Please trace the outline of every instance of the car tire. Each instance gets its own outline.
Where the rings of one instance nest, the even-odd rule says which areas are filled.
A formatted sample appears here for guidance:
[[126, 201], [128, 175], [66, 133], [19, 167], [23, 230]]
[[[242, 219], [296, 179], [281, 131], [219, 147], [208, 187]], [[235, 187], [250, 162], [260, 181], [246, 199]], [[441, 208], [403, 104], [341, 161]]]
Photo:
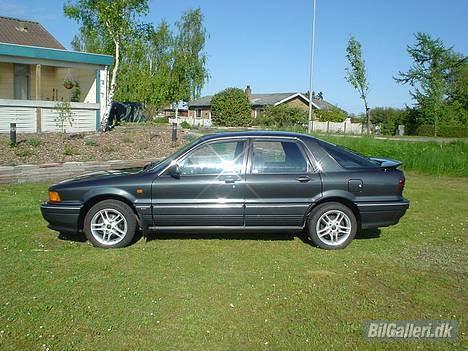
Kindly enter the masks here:
[[135, 214], [130, 206], [123, 202], [116, 200], [104, 200], [92, 206], [86, 214], [84, 221], [83, 227], [86, 237], [94, 246], [104, 248], [119, 248], [127, 246], [131, 244], [137, 229], [137, 223]]
[[356, 235], [358, 223], [357, 222], [356, 217], [351, 209], [341, 203], [335, 202], [328, 202], [317, 206], [309, 216], [308, 225], [308, 232], [310, 240], [317, 246], [321, 248], [331, 250], [338, 249], [342, 249], [349, 245]]

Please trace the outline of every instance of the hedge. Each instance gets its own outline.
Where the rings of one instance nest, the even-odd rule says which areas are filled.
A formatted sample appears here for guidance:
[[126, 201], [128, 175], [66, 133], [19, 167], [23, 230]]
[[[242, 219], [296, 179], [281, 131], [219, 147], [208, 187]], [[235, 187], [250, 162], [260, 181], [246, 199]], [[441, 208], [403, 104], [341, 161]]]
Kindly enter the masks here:
[[[438, 131], [437, 136], [442, 137], [451, 137], [468, 138], [468, 127], [458, 126], [446, 126], [442, 125], [438, 127]], [[434, 125], [420, 125], [417, 129], [417, 135], [422, 136], [434, 136]]]

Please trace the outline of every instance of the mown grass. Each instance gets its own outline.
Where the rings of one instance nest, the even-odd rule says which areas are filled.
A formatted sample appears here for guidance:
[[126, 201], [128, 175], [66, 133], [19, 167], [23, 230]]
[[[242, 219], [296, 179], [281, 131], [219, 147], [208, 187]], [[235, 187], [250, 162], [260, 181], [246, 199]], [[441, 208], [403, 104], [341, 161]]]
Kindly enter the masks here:
[[[0, 350], [264, 350], [415, 349], [434, 350], [462, 349], [466, 346], [467, 282], [468, 183], [463, 178], [429, 177], [409, 173], [405, 194], [411, 201], [411, 209], [398, 225], [377, 231], [364, 232], [344, 251], [326, 251], [315, 248], [292, 236], [249, 236], [223, 235], [201, 236], [153, 236], [125, 249], [103, 250], [93, 248], [88, 243], [58, 239], [56, 233], [47, 229], [37, 207], [46, 194], [47, 185], [17, 185], [0, 187], [0, 224], [1, 243], [0, 248]], [[461, 324], [458, 342], [401, 341], [391, 342], [367, 341], [362, 338], [362, 321], [371, 319], [456, 319]]]
[[449, 143], [441, 144], [433, 142], [414, 142], [376, 139], [372, 137], [337, 137], [320, 135], [319, 138], [348, 148], [368, 156], [378, 156], [396, 159], [403, 162], [403, 169], [433, 175], [468, 176], [468, 144], [461, 141]]

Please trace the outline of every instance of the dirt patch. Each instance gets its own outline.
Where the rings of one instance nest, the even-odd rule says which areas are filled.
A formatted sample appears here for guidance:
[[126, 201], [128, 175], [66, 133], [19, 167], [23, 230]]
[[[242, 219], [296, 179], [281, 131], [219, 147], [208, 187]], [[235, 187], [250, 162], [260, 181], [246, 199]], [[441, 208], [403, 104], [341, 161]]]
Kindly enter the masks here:
[[101, 135], [94, 133], [83, 133], [62, 135], [58, 133], [43, 133], [17, 134], [18, 145], [14, 147], [9, 145], [9, 134], [0, 134], [0, 165], [11, 166], [22, 164], [32, 164], [55, 163], [75, 161], [122, 160], [149, 159], [156, 160], [167, 156], [189, 141], [188, 133], [181, 130], [178, 133], [178, 140], [175, 144], [171, 142], [171, 130], [169, 126], [163, 125], [128, 125], [117, 127], [113, 130]]

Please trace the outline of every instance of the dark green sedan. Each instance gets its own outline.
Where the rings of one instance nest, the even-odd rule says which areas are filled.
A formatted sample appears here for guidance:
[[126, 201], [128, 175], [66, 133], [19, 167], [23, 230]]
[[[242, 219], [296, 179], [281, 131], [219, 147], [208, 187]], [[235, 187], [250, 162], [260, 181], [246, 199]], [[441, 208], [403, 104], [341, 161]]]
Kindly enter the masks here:
[[194, 234], [202, 232], [244, 232], [247, 239], [249, 232], [263, 233], [274, 232], [306, 233], [316, 246], [327, 249], [340, 249], [346, 247], [360, 229], [382, 227], [396, 224], [409, 207], [409, 202], [402, 196], [405, 180], [398, 161], [365, 157], [310, 136], [296, 133], [254, 131], [225, 133], [204, 136], [161, 162], [150, 164], [138, 172], [102, 172], [86, 175], [51, 186], [49, 190], [49, 201], [41, 205], [41, 210], [51, 229], [62, 232], [84, 232], [93, 245], [105, 248], [116, 248], [130, 245], [138, 229], [145, 233], [189, 232]]

